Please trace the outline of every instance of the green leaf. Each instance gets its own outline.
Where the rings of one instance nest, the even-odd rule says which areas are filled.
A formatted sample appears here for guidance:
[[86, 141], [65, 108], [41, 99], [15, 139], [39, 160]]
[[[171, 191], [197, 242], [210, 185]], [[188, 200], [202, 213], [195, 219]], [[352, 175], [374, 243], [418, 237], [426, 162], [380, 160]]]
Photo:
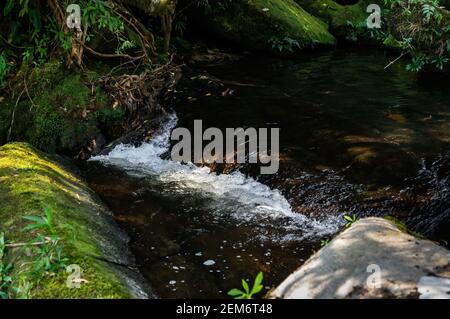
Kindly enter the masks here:
[[31, 224], [27, 226], [22, 229], [22, 231], [27, 232], [27, 231], [31, 231], [37, 229], [41, 229], [46, 227], [46, 224]]
[[4, 247], [5, 243], [5, 239], [4, 232], [0, 232], [0, 248], [3, 247]]
[[261, 284], [263, 280], [263, 273], [261, 272], [259, 272], [256, 277], [254, 282], [254, 286], [258, 286], [261, 285]]
[[35, 222], [40, 223], [45, 223], [45, 222], [44, 218], [40, 216], [27, 215], [22, 217], [22, 218], [26, 220]]
[[44, 211], [46, 218], [47, 226], [52, 234], [55, 234], [56, 232], [55, 228], [54, 227], [54, 216], [53, 211], [49, 208], [45, 208]]
[[259, 293], [263, 288], [263, 285], [257, 285], [259, 286], [254, 286], [252, 290], [252, 295], [255, 294]]
[[243, 279], [242, 280], [242, 286], [247, 294], [251, 293], [250, 292], [248, 283]]
[[238, 289], [234, 288], [235, 289], [231, 289], [227, 294], [230, 296], [234, 296], [242, 295], [246, 294], [242, 291]]
[[353, 221], [351, 217], [347, 215], [346, 216], [345, 214], [344, 219], [350, 222], [352, 222]]
[[7, 2], [4, 8], [4, 12], [3, 10], [4, 16], [7, 16], [12, 10], [14, 6], [14, 0], [7, 0]]
[[263, 288], [262, 282], [263, 280], [263, 273], [261, 272], [259, 272], [256, 277], [254, 283], [254, 284], [252, 288], [251, 295], [259, 293]]

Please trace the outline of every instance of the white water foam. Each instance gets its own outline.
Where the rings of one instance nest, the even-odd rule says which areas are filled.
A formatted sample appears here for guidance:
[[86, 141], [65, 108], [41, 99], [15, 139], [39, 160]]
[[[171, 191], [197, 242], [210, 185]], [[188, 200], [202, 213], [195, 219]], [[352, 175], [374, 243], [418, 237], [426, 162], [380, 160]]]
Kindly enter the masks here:
[[204, 196], [208, 197], [208, 209], [213, 213], [232, 218], [238, 223], [253, 222], [261, 223], [265, 222], [272, 223], [278, 221], [287, 232], [283, 237], [284, 240], [296, 239], [314, 236], [323, 236], [336, 232], [338, 228], [338, 222], [335, 217], [324, 221], [318, 221], [299, 213], [293, 212], [289, 203], [279, 190], [273, 189], [237, 171], [229, 174], [216, 174], [206, 167], [200, 167], [191, 163], [183, 164], [170, 160], [162, 159], [161, 155], [168, 151], [170, 146], [170, 134], [177, 124], [177, 115], [172, 114], [164, 126], [157, 132], [152, 140], [137, 147], [122, 144], [117, 146], [107, 155], [92, 157], [90, 161], [98, 161], [104, 164], [117, 166], [131, 174], [137, 174], [141, 176], [151, 176], [161, 183], [171, 185], [170, 191], [188, 196], [195, 192]]

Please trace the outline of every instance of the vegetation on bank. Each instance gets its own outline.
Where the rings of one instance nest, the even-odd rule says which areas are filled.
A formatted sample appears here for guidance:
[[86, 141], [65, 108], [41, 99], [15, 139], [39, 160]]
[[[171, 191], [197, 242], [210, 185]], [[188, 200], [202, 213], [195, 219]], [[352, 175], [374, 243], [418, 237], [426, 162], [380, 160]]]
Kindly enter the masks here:
[[204, 22], [210, 26], [210, 31], [216, 36], [236, 44], [245, 49], [268, 51], [283, 51], [294, 52], [300, 49], [322, 45], [335, 45], [335, 38], [328, 32], [326, 23], [311, 15], [293, 0], [255, 0], [253, 1], [219, 1], [221, 5], [209, 3], [205, 9], [206, 14], [197, 13]]
[[36, 147], [47, 152], [73, 154], [74, 150], [80, 150], [92, 139], [102, 134], [111, 138], [121, 132], [121, 127], [125, 112], [119, 107], [111, 107], [105, 94], [98, 88], [93, 90], [92, 83], [98, 75], [93, 72], [67, 72], [61, 61], [55, 59], [34, 68], [23, 67], [10, 82], [15, 88], [11, 95], [5, 97], [0, 110], [0, 143], [4, 143], [16, 140], [24, 140]]
[[[125, 298], [131, 296], [131, 292], [112, 266], [102, 260], [116, 260], [111, 246], [120, 247], [119, 239], [114, 236], [114, 228], [108, 221], [105, 208], [95, 198], [89, 189], [73, 174], [49, 157], [26, 144], [14, 143], [0, 147], [0, 233], [0, 298]], [[70, 263], [80, 266], [81, 273], [78, 279], [79, 288], [69, 288], [66, 283], [70, 274], [66, 272], [66, 268]]]
[[[344, 5], [332, 0], [231, 0], [161, 1], [119, 0], [115, 1], [97, 0], [80, 0], [82, 30], [69, 30], [66, 24], [65, 9], [70, 1], [41, 0], [32, 2], [7, 0], [2, 9], [0, 48], [0, 85], [5, 83], [8, 73], [19, 70], [22, 64], [37, 66], [56, 56], [63, 57], [67, 66], [85, 68], [86, 56], [96, 59], [151, 67], [167, 58], [167, 53], [173, 51], [173, 44], [188, 43], [183, 37], [187, 27], [191, 30], [200, 27], [214, 38], [231, 42], [244, 49], [273, 52], [293, 53], [301, 49], [324, 45], [336, 44], [336, 37], [348, 41], [368, 42], [400, 50], [403, 56], [412, 56], [411, 71], [418, 71], [429, 66], [439, 70], [444, 70], [448, 63], [450, 46], [449, 7], [448, 0], [360, 0], [354, 5]], [[381, 6], [382, 29], [367, 29], [368, 6], [374, 3]]]

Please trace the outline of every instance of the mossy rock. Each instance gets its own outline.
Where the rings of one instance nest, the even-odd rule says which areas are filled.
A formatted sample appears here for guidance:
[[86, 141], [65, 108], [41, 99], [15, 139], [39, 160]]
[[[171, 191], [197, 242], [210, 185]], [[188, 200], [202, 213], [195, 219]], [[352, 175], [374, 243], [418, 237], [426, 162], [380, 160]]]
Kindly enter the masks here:
[[[66, 71], [60, 60], [53, 60], [29, 70], [25, 65], [16, 75], [17, 85], [13, 89], [14, 93], [5, 99], [0, 108], [0, 144], [6, 143], [9, 135], [9, 141], [21, 141], [28, 142], [39, 149], [51, 153], [63, 153], [73, 155], [77, 154], [81, 148], [97, 137], [100, 133], [110, 135], [111, 128], [119, 127], [124, 118], [124, 112], [121, 108], [113, 109], [106, 96], [100, 89], [93, 90], [91, 84], [98, 75], [92, 72], [88, 72], [81, 74], [71, 71]], [[14, 110], [14, 119], [11, 134], [7, 134], [10, 128], [12, 115]], [[23, 87], [23, 82], [27, 83], [27, 92]], [[115, 138], [119, 136], [111, 136]]]
[[382, 10], [385, 5], [384, 0], [363, 0], [351, 5], [342, 5], [332, 0], [297, 0], [295, 1], [310, 13], [320, 18], [328, 23], [331, 31], [334, 35], [340, 38], [348, 36], [349, 29], [353, 28], [365, 28], [366, 21], [369, 15], [366, 11], [369, 4], [379, 4]]
[[[293, 0], [237, 0], [231, 2], [224, 8], [217, 9], [212, 3], [213, 10], [203, 16], [203, 23], [207, 25], [207, 31], [220, 38], [227, 40], [245, 49], [261, 51], [270, 51], [279, 50], [277, 44], [283, 45], [286, 52], [294, 49], [312, 47], [318, 45], [335, 45], [335, 38], [327, 30], [327, 24], [307, 12]], [[291, 46], [289, 41], [295, 41], [295, 45]]]
[[297, 0], [295, 1], [311, 14], [316, 16], [327, 22], [332, 30], [336, 30], [340, 28], [345, 27], [349, 23], [356, 24], [362, 21], [366, 18], [365, 11], [359, 3], [354, 5], [342, 5], [332, 0]]
[[45, 274], [40, 279], [30, 270], [37, 256], [28, 254], [24, 249], [12, 248], [7, 249], [6, 261], [14, 265], [12, 276], [14, 285], [19, 286], [24, 283], [31, 283], [33, 287], [28, 297], [35, 298], [120, 298], [141, 297], [145, 295], [130, 287], [138, 287], [128, 272], [115, 265], [131, 263], [131, 258], [127, 252], [127, 238], [114, 223], [108, 211], [89, 188], [74, 174], [45, 154], [24, 143], [12, 143], [0, 147], [0, 232], [4, 232], [7, 241], [11, 243], [23, 243], [35, 238], [42, 230], [22, 231], [28, 222], [22, 216], [27, 215], [44, 216], [44, 208], [53, 211], [55, 227], [61, 244], [63, 256], [68, 258], [67, 264], [77, 264], [81, 269], [81, 277], [86, 280], [79, 288], [68, 288], [66, 284], [68, 274], [63, 269], [53, 274]]

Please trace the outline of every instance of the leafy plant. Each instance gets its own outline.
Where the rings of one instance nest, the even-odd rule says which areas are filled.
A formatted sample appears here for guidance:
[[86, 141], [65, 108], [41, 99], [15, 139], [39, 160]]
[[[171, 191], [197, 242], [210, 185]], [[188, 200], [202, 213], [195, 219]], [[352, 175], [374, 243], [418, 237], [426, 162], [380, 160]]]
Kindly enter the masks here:
[[0, 233], [0, 299], [8, 298], [12, 296], [19, 299], [25, 299], [29, 297], [34, 281], [38, 282], [44, 275], [57, 273], [61, 269], [65, 269], [69, 259], [62, 255], [63, 248], [60, 238], [57, 233], [57, 230], [54, 224], [54, 215], [51, 209], [47, 208], [43, 210], [45, 216], [24, 216], [22, 217], [30, 223], [21, 230], [25, 232], [32, 231], [41, 231], [33, 239], [27, 242], [10, 244], [17, 248], [21, 247], [26, 250], [26, 254], [32, 258], [32, 263], [25, 263], [32, 266], [21, 270], [30, 275], [33, 280], [33, 283], [21, 277], [12, 279], [11, 272], [13, 268], [13, 264], [5, 264], [3, 261], [5, 255], [5, 251], [8, 246], [6, 243], [4, 233]]
[[330, 241], [331, 240], [327, 238], [322, 240], [321, 240], [320, 244], [322, 248], [323, 247], [326, 246]]
[[242, 279], [242, 286], [243, 290], [237, 289], [238, 288], [231, 289], [228, 293], [228, 295], [233, 297], [235, 299], [252, 299], [253, 296], [258, 293], [263, 289], [262, 280], [263, 282], [263, 273], [259, 272], [255, 279], [251, 291], [249, 285], [249, 284], [246, 280]]
[[273, 50], [277, 50], [280, 52], [287, 51], [292, 53], [294, 50], [294, 48], [301, 48], [301, 47], [298, 41], [289, 37], [280, 38], [276, 37], [272, 37], [269, 41]]
[[283, 37], [284, 38], [273, 37], [268, 40], [269, 44], [271, 44], [272, 49], [280, 52], [287, 51], [291, 53], [294, 52], [294, 49], [300, 49], [301, 47], [300, 43], [297, 40], [287, 36]]
[[8, 297], [8, 289], [10, 288], [12, 281], [12, 279], [10, 275], [12, 269], [12, 265], [10, 264], [4, 264], [3, 260], [5, 253], [6, 248], [5, 237], [3, 232], [0, 232], [0, 299], [7, 299]]
[[[53, 236], [47, 242], [46, 244], [37, 246], [35, 249], [37, 257], [34, 263], [34, 271], [37, 273], [45, 272], [56, 273], [61, 269], [65, 268], [68, 261], [68, 259], [62, 257], [62, 248], [59, 244], [59, 239], [57, 236]], [[35, 240], [41, 240], [45, 239], [40, 236]]]
[[3, 50], [0, 54], [0, 85], [4, 83], [5, 78], [11, 67], [11, 66], [8, 62], [8, 58], [6, 52], [4, 51]]
[[345, 227], [346, 228], [350, 227], [350, 226], [358, 220], [358, 218], [356, 214], [352, 214], [354, 215], [344, 215], [343, 217], [346, 222]]
[[44, 211], [45, 217], [41, 216], [32, 216], [34, 215], [23, 216], [23, 218], [31, 223], [23, 229], [23, 231], [42, 230], [48, 231], [51, 235], [55, 235], [56, 233], [56, 229], [54, 225], [54, 220], [53, 211], [49, 208], [45, 208]]
[[12, 286], [11, 289], [13, 291], [15, 299], [28, 299], [30, 295], [30, 292], [33, 287], [33, 285], [31, 282], [24, 280], [22, 280], [20, 284], [17, 286]]
[[62, 257], [62, 248], [59, 244], [60, 239], [54, 224], [54, 216], [53, 211], [49, 208], [45, 208], [44, 211], [45, 216], [24, 216], [23, 218], [29, 221], [31, 223], [22, 229], [25, 231], [40, 230], [45, 232], [45, 234], [40, 234], [34, 239], [29, 242], [30, 246], [33, 245], [37, 257], [34, 263], [34, 269], [35, 273], [46, 272], [56, 273], [60, 269], [65, 267], [68, 259]]
[[406, 67], [407, 71], [418, 72], [425, 69], [435, 69], [441, 71], [445, 69], [450, 61], [450, 26], [449, 13], [441, 7], [438, 0], [403, 0], [385, 1], [390, 4], [390, 9], [388, 9], [388, 15], [391, 21], [390, 34], [400, 45], [403, 50], [402, 56], [407, 54], [411, 56], [411, 61]]
[[428, 60], [426, 56], [422, 55], [418, 55], [414, 57], [413, 57], [411, 62], [408, 65], [407, 63], [406, 69], [409, 71], [417, 72], [419, 71], [427, 64]]

